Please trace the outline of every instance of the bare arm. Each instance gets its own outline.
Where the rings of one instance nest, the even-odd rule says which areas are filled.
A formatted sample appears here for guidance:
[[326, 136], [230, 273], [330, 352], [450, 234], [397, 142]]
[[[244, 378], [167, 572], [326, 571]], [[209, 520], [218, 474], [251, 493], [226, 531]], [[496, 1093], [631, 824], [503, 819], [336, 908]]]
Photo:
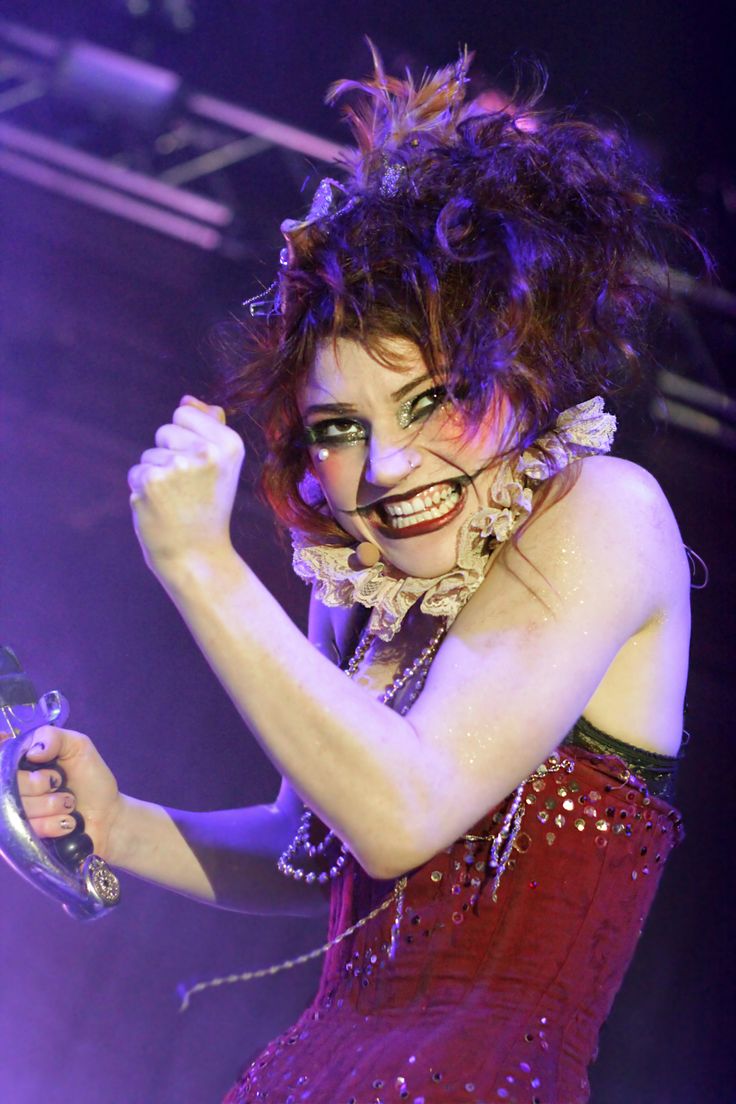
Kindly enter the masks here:
[[[44, 726], [37, 731], [39, 744], [28, 756], [42, 768], [18, 774], [20, 789], [32, 828], [42, 838], [62, 837], [70, 828], [63, 826], [74, 806], [82, 812], [97, 853], [114, 866], [159, 886], [218, 907], [256, 914], [319, 915], [327, 912], [328, 890], [290, 879], [278, 872], [277, 861], [297, 831], [304, 804], [285, 779], [274, 803], [226, 810], [195, 812], [169, 808], [119, 793], [116, 779], [88, 737], [69, 730]], [[334, 659], [330, 621], [324, 609], [311, 604], [308, 648]], [[40, 766], [56, 758], [65, 773], [74, 798], [65, 792], [55, 792], [59, 784], [58, 774]]]
[[[110, 862], [140, 877], [180, 893], [225, 908], [255, 914], [317, 915], [327, 911], [328, 894], [320, 887], [290, 880], [277, 870], [277, 860], [294, 837], [304, 805], [287, 780], [283, 780], [278, 797], [273, 804], [197, 813], [167, 808], [123, 796], [121, 812], [111, 843]], [[309, 640], [317, 650], [331, 657], [331, 629], [325, 610], [312, 604], [310, 611]]]
[[19, 773], [19, 786], [31, 827], [43, 839], [66, 835], [63, 823], [70, 811], [68, 794], [56, 791], [59, 775], [41, 765], [55, 758], [63, 769], [98, 853], [113, 865], [160, 886], [219, 907], [259, 914], [317, 915], [326, 911], [326, 898], [321, 888], [291, 881], [276, 871], [277, 859], [294, 836], [303, 805], [287, 782], [283, 784], [275, 803], [228, 810], [197, 812], [169, 809], [120, 794], [114, 777], [87, 736], [72, 731], [45, 726], [37, 731], [37, 739], [45, 745], [29, 752], [29, 758], [40, 765], [38, 771]]
[[424, 693], [407, 717], [399, 717], [346, 678], [308, 643], [228, 542], [229, 496], [239, 464], [237, 439], [217, 418], [181, 407], [174, 420], [195, 439], [190, 450], [187, 435], [161, 466], [136, 468], [131, 476], [136, 524], [145, 553], [245, 720], [276, 766], [376, 877], [389, 877], [419, 864], [452, 841], [506, 794], [553, 750], [581, 713], [620, 648], [663, 617], [682, 617], [687, 595], [687, 571], [677, 528], [656, 482], [635, 466], [611, 459], [582, 461], [580, 478], [569, 494], [533, 520], [516, 549], [509, 547], [458, 618], [435, 660]]
[[317, 915], [326, 911], [326, 897], [320, 889], [295, 882], [279, 873], [276, 866], [278, 858], [293, 837], [298, 825], [301, 803], [288, 785], [283, 784], [278, 800], [272, 804], [227, 810], [194, 813], [123, 798], [123, 810], [117, 824], [109, 859], [111, 863], [151, 882], [218, 907], [255, 914]]

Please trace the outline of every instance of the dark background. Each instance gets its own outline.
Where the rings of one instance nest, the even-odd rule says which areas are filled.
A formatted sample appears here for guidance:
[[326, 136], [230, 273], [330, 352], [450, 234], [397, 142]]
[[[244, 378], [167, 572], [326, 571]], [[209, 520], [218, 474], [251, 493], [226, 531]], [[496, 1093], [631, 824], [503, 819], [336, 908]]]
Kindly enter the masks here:
[[[260, 263], [225, 261], [0, 175], [0, 347], [3, 495], [0, 636], [14, 646], [42, 688], [61, 687], [72, 701], [74, 725], [92, 734], [126, 790], [143, 798], [199, 809], [271, 800], [276, 776], [239, 721], [165, 597], [143, 566], [129, 522], [125, 473], [185, 390], [206, 391], [210, 374], [203, 351], [211, 325], [271, 277], [279, 241], [275, 224], [257, 238], [273, 244]], [[549, 101], [622, 118], [715, 255], [724, 287], [733, 289], [733, 129], [726, 85], [732, 42], [713, 5], [698, 3], [408, 3], [236, 3], [230, 0], [192, 5], [193, 25], [177, 32], [163, 4], [136, 19], [116, 0], [23, 3], [4, 0], [0, 14], [57, 36], [81, 36], [174, 69], [194, 86], [340, 141], [345, 134], [321, 100], [328, 82], [368, 71], [364, 32], [377, 42], [390, 66], [446, 64], [465, 41], [476, 50], [478, 79], [509, 85], [513, 52], [535, 52], [551, 69]], [[185, 1016], [176, 1012], [177, 981], [262, 965], [315, 946], [324, 938], [320, 922], [285, 919], [266, 921], [203, 908], [125, 877], [121, 909], [100, 925], [77, 925], [3, 866], [0, 882], [0, 1100], [20, 1104], [175, 1104], [216, 1101], [252, 1052], [292, 1021], [312, 994], [317, 966], [199, 997]], [[731, 1052], [733, 820], [730, 724], [734, 709], [734, 646], [726, 631], [733, 592], [732, 452], [700, 437], [648, 425], [641, 405], [626, 414], [618, 451], [645, 464], [662, 480], [687, 542], [709, 563], [710, 585], [693, 596], [694, 644], [687, 727], [692, 734], [679, 790], [689, 836], [671, 862], [630, 974], [602, 1038], [600, 1058], [592, 1073], [594, 1104], [723, 1104], [736, 1100]], [[235, 522], [238, 546], [300, 625], [304, 623], [307, 591], [290, 576], [287, 551], [251, 490], [248, 475]], [[718, 354], [724, 389], [733, 387], [733, 346]], [[247, 202], [256, 221], [262, 195], [255, 183]], [[304, 208], [292, 181], [293, 206], [282, 217]]]

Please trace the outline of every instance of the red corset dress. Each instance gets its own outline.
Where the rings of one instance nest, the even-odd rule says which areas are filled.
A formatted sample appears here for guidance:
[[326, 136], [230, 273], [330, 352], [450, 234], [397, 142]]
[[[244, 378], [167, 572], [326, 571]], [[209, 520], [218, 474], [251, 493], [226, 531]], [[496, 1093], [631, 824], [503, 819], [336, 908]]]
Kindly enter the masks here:
[[[391, 930], [396, 918], [393, 904], [328, 952], [316, 998], [295, 1025], [258, 1055], [227, 1096], [224, 1104], [399, 1104], [582, 1104], [589, 1100], [588, 1066], [595, 1054], [598, 1035], [631, 958], [668, 855], [681, 836], [680, 818], [668, 801], [676, 760], [639, 751], [607, 736], [582, 719], [553, 757], [523, 785], [523, 817], [494, 899], [490, 849], [509, 802], [493, 810], [461, 840], [409, 874], [395, 953], [390, 957]], [[373, 880], [351, 859], [333, 886], [329, 935], [334, 938], [391, 894], [392, 884]]]

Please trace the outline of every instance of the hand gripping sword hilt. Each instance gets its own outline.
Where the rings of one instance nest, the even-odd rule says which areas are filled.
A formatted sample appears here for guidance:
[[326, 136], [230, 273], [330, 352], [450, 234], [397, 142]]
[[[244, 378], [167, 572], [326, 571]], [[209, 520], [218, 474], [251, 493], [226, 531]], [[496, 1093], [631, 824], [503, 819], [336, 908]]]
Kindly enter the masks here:
[[24, 757], [33, 744], [36, 729], [45, 724], [64, 723], [68, 715], [68, 705], [59, 691], [51, 691], [39, 697], [10, 647], [0, 647], [0, 856], [27, 881], [60, 902], [69, 914], [80, 919], [90, 919], [105, 915], [120, 899], [120, 886], [117, 877], [102, 859], [93, 853], [93, 841], [85, 834], [82, 814], [73, 814], [77, 825], [74, 831], [62, 839], [42, 841], [32, 831], [24, 811], [18, 787], [17, 776], [18, 769], [54, 768], [64, 778], [63, 772], [56, 762], [29, 763]]

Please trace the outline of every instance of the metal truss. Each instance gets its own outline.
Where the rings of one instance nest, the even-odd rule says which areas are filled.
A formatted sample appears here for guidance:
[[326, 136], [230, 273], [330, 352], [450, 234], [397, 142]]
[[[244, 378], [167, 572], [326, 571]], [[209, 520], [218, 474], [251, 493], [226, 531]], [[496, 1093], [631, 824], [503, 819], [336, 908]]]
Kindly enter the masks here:
[[177, 74], [84, 41], [64, 41], [0, 19], [0, 172], [191, 245], [238, 260], [259, 254], [266, 242], [273, 243], [285, 211], [297, 211], [305, 204], [298, 192], [313, 163], [332, 163], [342, 150], [337, 144], [238, 105], [184, 87]]
[[[310, 169], [317, 178], [342, 152], [340, 145], [243, 107], [185, 87], [177, 74], [84, 41], [64, 41], [0, 19], [0, 172], [193, 246], [238, 261], [259, 258], [279, 247], [278, 227], [286, 212], [298, 213], [306, 205], [300, 192]], [[681, 272], [663, 273], [674, 298], [669, 327], [680, 331], [677, 353], [658, 351], [657, 397], [651, 403], [651, 417], [736, 449], [736, 410], [732, 376], [736, 334], [736, 296], [723, 289], [702, 284]]]

